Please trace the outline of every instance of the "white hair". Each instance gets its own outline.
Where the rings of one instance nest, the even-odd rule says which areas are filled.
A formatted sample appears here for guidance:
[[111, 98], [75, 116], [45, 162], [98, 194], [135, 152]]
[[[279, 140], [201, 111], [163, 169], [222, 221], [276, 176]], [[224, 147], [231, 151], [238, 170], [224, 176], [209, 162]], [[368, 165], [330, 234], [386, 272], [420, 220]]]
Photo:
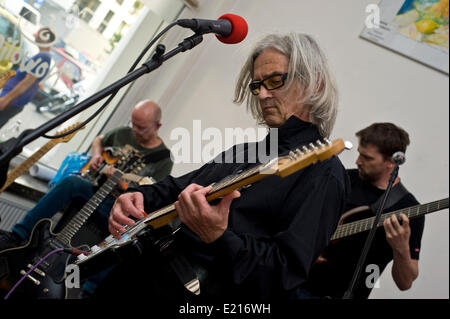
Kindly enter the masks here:
[[254, 61], [265, 49], [270, 48], [276, 49], [288, 58], [289, 62], [288, 77], [283, 90], [288, 90], [291, 85], [295, 84], [299, 86], [299, 102], [305, 105], [311, 105], [310, 119], [318, 128], [322, 137], [329, 137], [333, 128], [337, 116], [338, 98], [338, 92], [333, 78], [329, 70], [327, 61], [324, 54], [314, 39], [310, 35], [295, 33], [289, 33], [285, 35], [270, 34], [261, 39], [254, 47], [242, 68], [236, 84], [234, 102], [240, 104], [246, 99], [247, 108], [252, 114], [259, 124], [265, 124], [259, 102], [258, 96], [252, 95], [248, 88], [248, 84], [252, 81]]

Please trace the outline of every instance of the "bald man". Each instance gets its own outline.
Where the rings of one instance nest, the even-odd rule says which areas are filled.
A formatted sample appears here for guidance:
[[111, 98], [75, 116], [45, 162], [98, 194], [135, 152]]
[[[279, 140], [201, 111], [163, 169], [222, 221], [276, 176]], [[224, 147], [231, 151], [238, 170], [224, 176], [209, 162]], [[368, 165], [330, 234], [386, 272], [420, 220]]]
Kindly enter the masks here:
[[[138, 174], [142, 176], [149, 176], [158, 181], [170, 174], [173, 164], [170, 158], [170, 152], [157, 133], [161, 125], [161, 111], [158, 105], [149, 99], [140, 102], [133, 108], [131, 116], [131, 126], [119, 127], [103, 135], [97, 136], [92, 143], [92, 157], [89, 164], [90, 170], [98, 171], [103, 161], [102, 152], [106, 147], [121, 148], [128, 144], [135, 148], [148, 159], [147, 165]], [[15, 225], [10, 233], [0, 229], [0, 251], [24, 244], [29, 238], [34, 225], [43, 218], [50, 218], [69, 205], [80, 208], [97, 192], [97, 187], [93, 185], [87, 180], [77, 176], [68, 176], [55, 185], [24, 217], [22, 221]], [[101, 230], [107, 233], [109, 213], [116, 199], [109, 194], [93, 213], [92, 218]]]
[[[132, 146], [144, 155], [163, 150], [167, 148], [157, 133], [161, 125], [161, 111], [158, 105], [154, 102], [150, 100], [145, 100], [138, 103], [133, 109], [131, 115], [131, 127], [120, 127], [113, 130], [104, 135], [97, 136], [92, 143], [92, 157], [89, 164], [90, 169], [96, 171], [102, 164], [104, 160], [102, 156], [105, 147], [110, 146], [117, 146], [122, 147], [127, 144]], [[173, 164], [168, 154], [169, 159], [145, 168], [146, 175], [151, 176], [156, 180], [160, 180], [164, 177], [169, 174]]]

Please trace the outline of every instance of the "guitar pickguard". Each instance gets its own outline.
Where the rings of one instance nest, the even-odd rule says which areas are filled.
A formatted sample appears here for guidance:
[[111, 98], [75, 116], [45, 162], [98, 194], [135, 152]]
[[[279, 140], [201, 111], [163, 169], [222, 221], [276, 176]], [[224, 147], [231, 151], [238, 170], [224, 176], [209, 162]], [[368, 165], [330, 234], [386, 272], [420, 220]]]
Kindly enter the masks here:
[[[4, 297], [8, 292], [23, 276], [27, 272], [37, 263], [50, 252], [57, 248], [64, 246], [53, 237], [51, 231], [51, 220], [45, 219], [39, 222], [34, 228], [29, 241], [23, 246], [13, 248], [0, 252], [0, 296]], [[65, 269], [71, 255], [64, 252], [59, 252], [50, 256], [45, 260], [33, 271], [21, 283], [11, 295], [11, 298], [16, 298], [31, 297], [41, 299], [64, 299], [66, 292], [64, 280], [65, 276]]]

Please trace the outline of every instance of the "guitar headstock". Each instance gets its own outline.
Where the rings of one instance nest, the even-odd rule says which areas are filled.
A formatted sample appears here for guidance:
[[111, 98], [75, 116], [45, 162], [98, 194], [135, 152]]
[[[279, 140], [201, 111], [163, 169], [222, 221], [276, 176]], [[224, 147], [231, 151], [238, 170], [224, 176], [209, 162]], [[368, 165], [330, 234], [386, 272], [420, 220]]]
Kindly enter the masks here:
[[143, 177], [137, 174], [147, 165], [144, 163], [144, 157], [140, 153], [136, 151], [132, 151], [122, 163], [121, 169], [115, 168], [122, 173], [121, 181], [119, 187], [125, 190], [128, 186], [126, 181], [135, 182], [141, 185], [149, 184], [153, 184], [153, 181], [143, 180]]
[[292, 151], [286, 156], [274, 160], [263, 167], [260, 171], [267, 174], [275, 174], [284, 177], [319, 161], [323, 161], [331, 157], [340, 153], [345, 149], [351, 149], [353, 145], [349, 142], [345, 142], [341, 139], [337, 139], [331, 142], [330, 140], [326, 139], [322, 141], [317, 140], [315, 144], [311, 143], [307, 146], [303, 146], [302, 149], [297, 149]]
[[[85, 128], [85, 125], [78, 130], [75, 131], [70, 134], [60, 138], [54, 139], [57, 140], [59, 142], [67, 142], [71, 140], [76, 133], [80, 130]], [[78, 122], [74, 124], [59, 132], [55, 133], [55, 135], [58, 135], [63, 134], [75, 128], [81, 124], [83, 122]]]
[[114, 166], [117, 170], [118, 169], [124, 173], [136, 173], [146, 166], [142, 164], [142, 160], [143, 156], [133, 147], [127, 144], [122, 150], [122, 155]]
[[133, 161], [129, 167], [128, 166], [126, 172], [128, 172], [132, 174], [137, 174], [147, 165], [144, 163], [144, 159], [143, 156], [139, 154], [139, 158], [138, 156], [135, 161]]

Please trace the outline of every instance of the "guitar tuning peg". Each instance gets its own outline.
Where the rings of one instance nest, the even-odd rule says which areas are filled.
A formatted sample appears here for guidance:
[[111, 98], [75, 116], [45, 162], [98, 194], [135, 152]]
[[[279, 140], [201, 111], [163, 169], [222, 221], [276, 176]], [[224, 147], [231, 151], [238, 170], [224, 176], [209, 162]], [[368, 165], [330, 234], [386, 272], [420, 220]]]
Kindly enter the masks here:
[[349, 150], [353, 148], [353, 144], [349, 141], [345, 141], [344, 144], [346, 149]]
[[295, 152], [297, 155], [298, 156], [303, 156], [304, 154], [300, 149], [296, 149]]
[[306, 153], [310, 152], [310, 151], [305, 145], [304, 147], [303, 145], [302, 150]]
[[333, 144], [332, 143], [328, 138], [324, 138], [324, 141], [329, 145]]
[[290, 151], [289, 153], [289, 157], [294, 160], [295, 159], [297, 158], [296, 152], [295, 154], [293, 151]]
[[309, 143], [309, 146], [311, 151], [316, 150], [317, 150], [317, 148], [313, 143]]
[[325, 146], [319, 139], [318, 141], [317, 139], [316, 144], [319, 148], [323, 148]]

